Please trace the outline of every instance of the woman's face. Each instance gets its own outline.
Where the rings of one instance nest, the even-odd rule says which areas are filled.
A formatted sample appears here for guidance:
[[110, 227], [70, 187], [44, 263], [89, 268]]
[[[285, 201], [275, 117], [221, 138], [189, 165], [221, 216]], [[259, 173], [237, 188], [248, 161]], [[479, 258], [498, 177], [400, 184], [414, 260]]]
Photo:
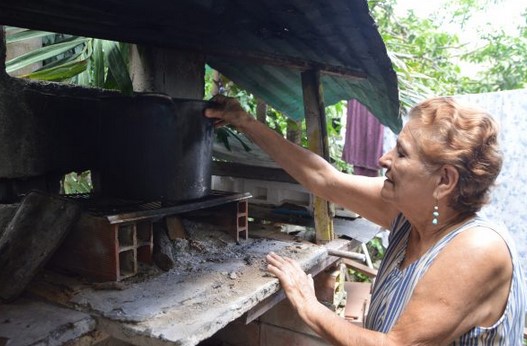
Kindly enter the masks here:
[[386, 170], [385, 174], [386, 178], [381, 194], [383, 199], [394, 203], [398, 206], [400, 210], [407, 210], [407, 208], [414, 208], [423, 204], [432, 206], [434, 202], [434, 196], [433, 196], [435, 185], [431, 175], [426, 169], [425, 165], [419, 154], [416, 141], [412, 133], [412, 129], [420, 125], [420, 120], [410, 120], [403, 129], [398, 137], [396, 146], [380, 158], [379, 162]]

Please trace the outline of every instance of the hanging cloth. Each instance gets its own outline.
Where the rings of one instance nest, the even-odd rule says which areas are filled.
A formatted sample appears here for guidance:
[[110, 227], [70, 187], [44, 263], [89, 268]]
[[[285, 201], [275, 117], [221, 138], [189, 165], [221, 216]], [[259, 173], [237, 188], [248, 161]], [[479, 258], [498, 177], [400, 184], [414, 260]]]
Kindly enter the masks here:
[[354, 167], [354, 174], [358, 175], [373, 176], [378, 176], [380, 167], [378, 161], [383, 153], [383, 143], [384, 127], [375, 116], [368, 111], [368, 109], [356, 100], [349, 100], [347, 107], [347, 120], [344, 146], [342, 155], [342, 159]]

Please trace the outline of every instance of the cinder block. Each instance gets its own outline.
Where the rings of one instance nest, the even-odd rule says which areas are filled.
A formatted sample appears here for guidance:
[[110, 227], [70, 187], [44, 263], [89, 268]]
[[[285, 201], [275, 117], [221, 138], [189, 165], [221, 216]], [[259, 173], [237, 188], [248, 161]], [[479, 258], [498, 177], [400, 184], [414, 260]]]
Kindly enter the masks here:
[[87, 213], [83, 213], [78, 223], [71, 231], [61, 246], [53, 257], [51, 262], [54, 267], [69, 272], [88, 277], [96, 281], [118, 281], [138, 273], [138, 262], [152, 263], [153, 240], [152, 221], [148, 220], [118, 224], [112, 224], [104, 217], [95, 216]]
[[247, 200], [242, 200], [223, 204], [218, 206], [202, 209], [182, 214], [182, 217], [194, 220], [204, 221], [205, 220], [209, 223], [220, 227], [221, 230], [231, 235], [233, 239], [237, 242], [240, 240], [248, 240], [248, 204]]

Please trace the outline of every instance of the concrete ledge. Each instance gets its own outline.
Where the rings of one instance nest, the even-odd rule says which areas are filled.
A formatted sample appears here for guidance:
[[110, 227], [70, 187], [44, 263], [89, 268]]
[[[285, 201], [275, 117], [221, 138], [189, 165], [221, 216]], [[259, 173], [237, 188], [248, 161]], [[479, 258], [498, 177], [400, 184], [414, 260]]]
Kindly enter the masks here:
[[89, 315], [78, 311], [60, 307], [34, 299], [26, 298], [20, 298], [12, 303], [6, 304], [0, 304], [1, 317], [0, 318], [0, 344], [8, 346], [23, 345], [61, 345], [68, 342], [72, 342], [83, 336], [96, 330], [96, 320]]

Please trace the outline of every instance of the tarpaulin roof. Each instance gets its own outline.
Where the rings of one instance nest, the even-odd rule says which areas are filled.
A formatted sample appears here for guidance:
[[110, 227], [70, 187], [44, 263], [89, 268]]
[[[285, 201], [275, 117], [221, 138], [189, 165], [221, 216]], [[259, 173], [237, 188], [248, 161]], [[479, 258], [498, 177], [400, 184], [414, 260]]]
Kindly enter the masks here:
[[277, 0], [255, 1], [233, 0], [67, 0], [1, 0], [0, 5], [0, 24], [10, 25], [94, 37], [195, 51], [204, 53], [208, 64], [239, 85], [290, 117], [297, 120], [304, 116], [301, 80], [301, 71], [313, 69], [320, 71], [325, 104], [330, 105], [342, 100], [357, 99], [384, 123], [397, 133], [401, 126], [396, 75], [389, 59], [383, 42], [371, 17], [365, 0]]

